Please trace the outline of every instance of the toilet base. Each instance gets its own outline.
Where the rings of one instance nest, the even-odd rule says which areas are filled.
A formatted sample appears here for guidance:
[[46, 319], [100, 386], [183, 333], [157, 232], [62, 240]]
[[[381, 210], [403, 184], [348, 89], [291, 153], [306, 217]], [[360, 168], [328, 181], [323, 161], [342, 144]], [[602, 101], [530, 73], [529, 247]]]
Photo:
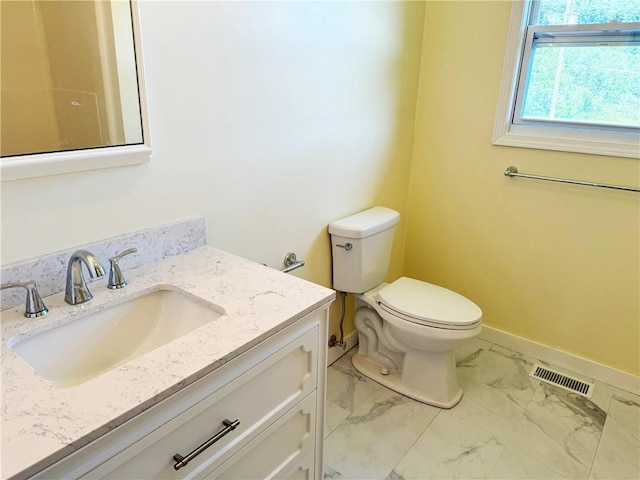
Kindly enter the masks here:
[[460, 387], [444, 401], [436, 398], [425, 391], [415, 388], [408, 387], [402, 383], [402, 371], [390, 371], [385, 375], [381, 373], [382, 367], [368, 359], [366, 355], [358, 351], [352, 358], [352, 364], [357, 371], [380, 384], [397, 392], [420, 402], [441, 408], [450, 409], [459, 403], [463, 395], [463, 391]]

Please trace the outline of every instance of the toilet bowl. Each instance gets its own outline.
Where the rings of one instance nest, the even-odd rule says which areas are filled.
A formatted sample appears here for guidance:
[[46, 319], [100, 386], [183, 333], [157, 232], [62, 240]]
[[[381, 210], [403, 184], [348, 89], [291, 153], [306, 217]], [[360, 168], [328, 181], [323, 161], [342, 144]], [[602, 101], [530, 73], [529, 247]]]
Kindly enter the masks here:
[[390, 284], [384, 283], [388, 270], [394, 230], [399, 218], [399, 213], [384, 207], [374, 207], [330, 224], [333, 264], [333, 283], [336, 290], [355, 294], [356, 301], [355, 323], [359, 338], [358, 352], [354, 355], [352, 361], [355, 368], [364, 375], [402, 394], [428, 404], [443, 408], [451, 408], [459, 402], [463, 394], [457, 379], [454, 350], [480, 334], [482, 313], [479, 307], [465, 297], [445, 288], [403, 276]]
[[459, 402], [463, 393], [457, 379], [454, 350], [478, 335], [481, 330], [481, 311], [474, 303], [450, 290], [403, 276], [391, 284], [383, 284], [361, 295], [356, 295], [356, 307], [355, 322], [359, 337], [359, 349], [352, 359], [355, 368], [363, 374], [400, 393], [425, 403], [443, 408], [451, 408]]

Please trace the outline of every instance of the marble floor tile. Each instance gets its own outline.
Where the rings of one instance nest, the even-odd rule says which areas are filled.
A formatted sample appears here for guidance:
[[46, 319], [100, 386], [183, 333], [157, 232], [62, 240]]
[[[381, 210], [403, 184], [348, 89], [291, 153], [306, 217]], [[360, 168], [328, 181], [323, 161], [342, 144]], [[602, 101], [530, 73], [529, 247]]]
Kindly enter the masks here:
[[540, 361], [535, 358], [525, 354], [512, 350], [508, 348], [493, 344], [489, 344], [491, 345], [490, 349], [495, 352], [511, 358], [517, 359], [528, 365], [530, 368], [535, 363]]
[[324, 463], [332, 469], [341, 473], [344, 478], [355, 479], [384, 479], [406, 453], [419, 436], [439, 412], [439, 409], [414, 401], [387, 389], [388, 395], [373, 402], [368, 402], [356, 407], [351, 415], [326, 438], [324, 452]]
[[493, 344], [483, 340], [476, 338], [465, 345], [455, 350], [454, 354], [456, 361], [458, 361], [471, 355], [480, 350], [490, 350]]
[[351, 412], [341, 407], [330, 401], [327, 400], [325, 410], [325, 429], [324, 434], [325, 438], [336, 428], [349, 416]]
[[448, 474], [456, 473], [453, 478], [486, 478], [499, 457], [519, 419], [515, 417], [505, 417], [489, 410], [473, 401], [470, 397], [465, 395], [459, 404], [449, 410], [442, 410], [406, 455], [394, 469], [397, 476], [405, 478], [446, 478]]
[[368, 378], [356, 371], [351, 362], [351, 358], [357, 349], [353, 349], [343, 356], [331, 365], [327, 372], [327, 401], [338, 407], [350, 415], [356, 408], [360, 408], [364, 405], [369, 405], [386, 398], [390, 395], [390, 390]]
[[615, 388], [611, 386], [598, 381], [593, 381], [594, 385], [592, 398], [590, 400], [604, 412], [608, 414]]
[[613, 396], [605, 424], [604, 429], [589, 478], [596, 479], [640, 479], [640, 442], [639, 438], [640, 424], [640, 397], [636, 395], [616, 389]]
[[446, 465], [433, 461], [433, 459], [421, 457], [415, 450], [410, 450], [406, 457], [392, 471], [388, 476], [386, 480], [406, 480], [431, 479], [448, 480], [470, 478]]
[[[521, 387], [528, 383], [533, 389], [526, 389], [532, 394], [535, 389], [543, 382], [528, 376], [534, 365], [536, 363], [549, 367], [556, 371], [581, 380], [594, 383], [593, 396], [590, 400], [607, 413], [614, 389], [609, 385], [603, 383], [574, 373], [565, 369], [547, 363], [540, 360], [497, 345], [491, 345], [490, 351], [511, 359], [522, 366], [520, 373], [527, 377], [520, 377]], [[521, 399], [525, 400], [532, 397], [526, 394], [520, 396]], [[498, 365], [498, 371], [507, 372]]]
[[326, 479], [343, 479], [344, 477], [338, 472], [330, 467], [326, 465], [324, 465], [324, 473], [323, 478]]
[[457, 361], [458, 379], [467, 397], [491, 411], [502, 416], [519, 417], [532, 398], [539, 384], [538, 380], [534, 379], [528, 375], [532, 365], [520, 356], [504, 349], [497, 350], [482, 347], [477, 350], [471, 352], [465, 357], [459, 357]]
[[525, 412], [512, 437], [491, 474], [493, 478], [514, 478], [533, 479], [568, 478], [572, 479], [587, 478], [592, 464], [603, 428], [606, 415], [604, 411], [588, 399], [556, 387], [541, 383]]
[[455, 352], [459, 379], [464, 391], [463, 400], [451, 410], [442, 410], [416, 402], [384, 387], [357, 372], [350, 363], [354, 348], [330, 367], [328, 373], [325, 454], [325, 478], [407, 480], [446, 479], [598, 479], [640, 479], [640, 397], [596, 381], [592, 400], [527, 376], [536, 359], [477, 339]]

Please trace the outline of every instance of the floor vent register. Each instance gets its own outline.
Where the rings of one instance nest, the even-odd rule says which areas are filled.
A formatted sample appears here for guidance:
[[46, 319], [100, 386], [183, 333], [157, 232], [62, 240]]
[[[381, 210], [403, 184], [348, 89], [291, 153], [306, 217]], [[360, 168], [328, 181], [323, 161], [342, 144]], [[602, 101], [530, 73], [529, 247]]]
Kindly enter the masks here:
[[555, 371], [545, 366], [539, 364], [535, 364], [530, 372], [529, 376], [536, 378], [545, 382], [559, 387], [574, 393], [576, 393], [588, 398], [592, 398], [594, 386], [592, 382], [586, 382]]

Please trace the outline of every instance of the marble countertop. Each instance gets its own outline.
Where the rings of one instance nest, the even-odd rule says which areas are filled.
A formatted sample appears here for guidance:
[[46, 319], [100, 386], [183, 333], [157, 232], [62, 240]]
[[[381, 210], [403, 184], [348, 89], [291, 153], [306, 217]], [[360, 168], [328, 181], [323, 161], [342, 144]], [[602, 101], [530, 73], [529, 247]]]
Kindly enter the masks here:
[[[182, 255], [172, 257], [124, 272], [129, 285], [123, 290], [106, 289], [106, 277], [88, 285], [95, 298], [83, 305], [73, 306], [64, 303], [64, 292], [44, 298], [50, 314], [38, 319], [28, 319], [23, 316], [24, 306], [16, 307], [2, 312], [1, 378], [2, 382], [2, 478], [35, 473], [88, 443], [210, 372], [311, 312], [329, 304], [335, 296], [334, 291], [213, 248], [205, 246]], [[226, 312], [222, 317], [142, 356], [78, 385], [65, 388], [57, 387], [40, 376], [8, 346], [8, 340], [17, 335], [30, 336], [63, 324], [154, 288], [165, 285], [180, 289], [223, 308]]]

